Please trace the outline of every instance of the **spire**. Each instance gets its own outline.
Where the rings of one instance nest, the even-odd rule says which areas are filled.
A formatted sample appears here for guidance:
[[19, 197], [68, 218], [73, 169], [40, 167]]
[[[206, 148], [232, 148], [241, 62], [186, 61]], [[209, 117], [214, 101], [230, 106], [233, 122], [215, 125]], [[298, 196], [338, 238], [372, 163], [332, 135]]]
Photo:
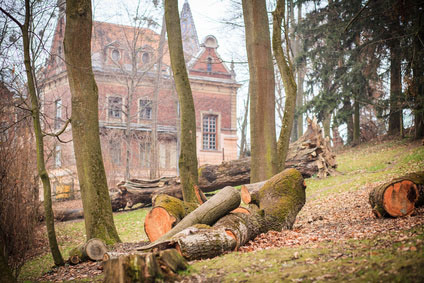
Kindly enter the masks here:
[[182, 38], [184, 51], [191, 56], [195, 56], [199, 49], [199, 42], [196, 29], [191, 11], [189, 4], [187, 0], [185, 0], [181, 13], [180, 17], [181, 27]]

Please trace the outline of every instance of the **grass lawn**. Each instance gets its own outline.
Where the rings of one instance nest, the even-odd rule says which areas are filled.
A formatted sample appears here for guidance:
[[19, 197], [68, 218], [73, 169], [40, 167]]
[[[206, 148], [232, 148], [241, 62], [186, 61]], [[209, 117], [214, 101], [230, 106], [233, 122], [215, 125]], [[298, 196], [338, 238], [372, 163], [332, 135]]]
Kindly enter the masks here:
[[[387, 231], [367, 238], [304, 244], [299, 246], [276, 248], [245, 253], [234, 252], [213, 259], [193, 262], [188, 270], [183, 275], [189, 278], [200, 278], [213, 282], [277, 282], [286, 281], [290, 282], [303, 281], [350, 281], [361, 282], [365, 281], [424, 282], [424, 225], [417, 225], [396, 233]], [[345, 150], [337, 155], [338, 168], [340, 175], [323, 179], [311, 178], [306, 180], [307, 186], [307, 203], [318, 202], [350, 192], [358, 192], [372, 185], [409, 172], [424, 170], [424, 147], [417, 142], [412, 144], [407, 140], [396, 140], [374, 144], [366, 144]], [[122, 242], [137, 242], [147, 240], [143, 227], [144, 218], [148, 210], [141, 209], [132, 211], [115, 213], [114, 218]], [[84, 241], [84, 225], [82, 220], [56, 224], [59, 244], [63, 255], [67, 259], [70, 249]], [[22, 269], [19, 279], [25, 281], [34, 280], [52, 268], [53, 261], [46, 249], [46, 253], [27, 262]]]

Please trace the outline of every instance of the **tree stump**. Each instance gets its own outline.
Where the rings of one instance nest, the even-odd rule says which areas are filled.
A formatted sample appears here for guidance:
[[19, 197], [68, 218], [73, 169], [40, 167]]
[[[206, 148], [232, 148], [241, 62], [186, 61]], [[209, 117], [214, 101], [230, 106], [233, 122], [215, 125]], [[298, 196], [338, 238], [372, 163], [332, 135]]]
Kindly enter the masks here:
[[107, 251], [107, 247], [101, 239], [93, 238], [89, 240], [84, 244], [80, 245], [72, 249], [69, 254], [70, 254], [69, 261], [72, 264], [77, 264], [84, 261], [91, 260], [95, 261], [102, 260], [104, 255]]
[[391, 216], [392, 217], [401, 217], [409, 215], [413, 213], [415, 208], [416, 207], [424, 204], [424, 196], [423, 192], [424, 182], [424, 172], [416, 172], [418, 173], [413, 173], [394, 179], [391, 181], [373, 189], [369, 195], [369, 199], [374, 215], [378, 218]]

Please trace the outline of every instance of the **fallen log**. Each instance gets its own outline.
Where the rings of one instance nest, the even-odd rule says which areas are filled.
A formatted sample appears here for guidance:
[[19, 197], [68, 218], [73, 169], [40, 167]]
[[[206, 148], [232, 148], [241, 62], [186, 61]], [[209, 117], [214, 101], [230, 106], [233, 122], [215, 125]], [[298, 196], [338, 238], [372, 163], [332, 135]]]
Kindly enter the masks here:
[[410, 215], [414, 212], [415, 208], [424, 204], [424, 194], [423, 190], [424, 186], [424, 172], [419, 172], [415, 173], [412, 173], [392, 180], [372, 190], [369, 195], [369, 202], [372, 208], [374, 215], [378, 218], [391, 216], [392, 217], [400, 217]]
[[155, 196], [153, 200], [154, 206], [145, 217], [144, 225], [144, 229], [146, 234], [151, 242], [153, 242], [169, 231], [177, 224], [186, 216], [191, 212], [195, 210], [199, 205], [196, 203], [188, 203], [181, 200], [165, 194], [162, 194]]
[[178, 271], [182, 271], [187, 269], [188, 265], [187, 261], [174, 249], [170, 249], [159, 252], [149, 253], [115, 254], [112, 256], [108, 256], [103, 263], [104, 271], [105, 271], [104, 282], [118, 283], [129, 282], [157, 282], [157, 278], [168, 282], [179, 280]]
[[[316, 120], [307, 119], [308, 124], [308, 128], [304, 135], [295, 142], [290, 145], [286, 163], [286, 168], [295, 168], [300, 171], [304, 178], [307, 178], [315, 175], [321, 178], [331, 175], [338, 174], [336, 170], [337, 165], [329, 141], [323, 138], [322, 131]], [[223, 162], [219, 165], [204, 165], [199, 168], [199, 182], [198, 186], [202, 192], [211, 192], [229, 186], [236, 186], [250, 183], [250, 158], [241, 159]], [[146, 180], [140, 180], [132, 179], [131, 182], [121, 182], [118, 187], [122, 190], [121, 194], [112, 199], [112, 206], [114, 211], [122, 208], [122, 202], [118, 201], [119, 198], [126, 200], [130, 206], [139, 203], [146, 205], [151, 205], [151, 197], [155, 194], [167, 194], [182, 199], [181, 189], [179, 181], [176, 177], [155, 180], [150, 183]], [[143, 183], [143, 188], [136, 188], [138, 183]], [[118, 205], [113, 205], [115, 201]]]
[[240, 193], [234, 188], [229, 186], [224, 188], [203, 204], [190, 213], [179, 222], [178, 224], [165, 234], [149, 245], [141, 247], [139, 250], [145, 250], [150, 249], [167, 241], [176, 234], [187, 228], [196, 224], [201, 224], [212, 225], [219, 219], [238, 207], [240, 203]]
[[80, 245], [72, 249], [69, 254], [69, 262], [72, 264], [77, 264], [89, 260], [95, 261], [102, 260], [104, 255], [107, 251], [107, 247], [101, 239], [93, 238], [89, 240], [84, 244]]
[[303, 177], [297, 169], [290, 168], [274, 176], [263, 185], [259, 191], [258, 196], [259, 207], [253, 204], [250, 205], [247, 213], [231, 213], [221, 218], [211, 227], [190, 227], [173, 236], [165, 247], [175, 247], [186, 259], [190, 260], [208, 258], [216, 256], [226, 251], [236, 250], [240, 247], [260, 234], [272, 230], [279, 231], [282, 229], [291, 229], [297, 215], [305, 203], [305, 189]]

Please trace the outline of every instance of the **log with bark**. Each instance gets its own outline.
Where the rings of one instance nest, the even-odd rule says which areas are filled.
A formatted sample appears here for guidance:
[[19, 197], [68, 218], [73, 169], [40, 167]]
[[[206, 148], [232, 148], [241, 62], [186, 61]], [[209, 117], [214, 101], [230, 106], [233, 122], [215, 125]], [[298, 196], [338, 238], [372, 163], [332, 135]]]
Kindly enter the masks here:
[[105, 273], [104, 282], [118, 283], [131, 282], [157, 282], [158, 279], [165, 282], [173, 282], [179, 279], [178, 272], [187, 269], [188, 265], [187, 261], [174, 249], [167, 249], [169, 250], [145, 253], [137, 253], [127, 254], [111, 253], [105, 254], [103, 265]]
[[409, 174], [392, 180], [384, 184], [373, 189], [369, 195], [369, 200], [374, 214], [377, 218], [386, 217], [400, 217], [410, 215], [413, 213], [416, 207], [424, 205], [424, 171]]
[[139, 250], [146, 250], [165, 243], [166, 246], [169, 239], [176, 234], [187, 228], [196, 224], [201, 224], [212, 225], [219, 219], [238, 207], [240, 203], [240, 195], [239, 191], [232, 187], [228, 186], [221, 190], [211, 198], [186, 216], [170, 230], [158, 238], [156, 241], [149, 245], [143, 247]]
[[186, 216], [191, 212], [195, 210], [199, 205], [196, 203], [188, 203], [181, 200], [165, 194], [161, 194], [154, 197], [153, 202], [153, 207], [145, 217], [144, 225], [144, 229], [146, 234], [151, 242], [153, 242], [169, 231], [177, 224]]
[[84, 244], [80, 245], [72, 249], [69, 254], [69, 263], [76, 264], [89, 260], [95, 261], [102, 260], [104, 255], [107, 251], [107, 247], [101, 239], [93, 238], [89, 240]]
[[[257, 204], [250, 204], [249, 208], [242, 213], [237, 212], [228, 214], [222, 217], [211, 227], [194, 225], [199, 222], [191, 221], [191, 227], [177, 231], [179, 233], [170, 233], [171, 237], [166, 237], [166, 245], [162, 245], [165, 241], [159, 241], [143, 248], [165, 248], [174, 247], [186, 258], [190, 260], [214, 257], [224, 252], [237, 249], [261, 233], [271, 230], [279, 231], [282, 229], [290, 229], [292, 226], [298, 213], [305, 203], [305, 189], [303, 177], [297, 169], [290, 168], [276, 175], [267, 181], [261, 188], [258, 193]], [[200, 210], [207, 202], [198, 208]], [[191, 214], [195, 215], [196, 210]]]

